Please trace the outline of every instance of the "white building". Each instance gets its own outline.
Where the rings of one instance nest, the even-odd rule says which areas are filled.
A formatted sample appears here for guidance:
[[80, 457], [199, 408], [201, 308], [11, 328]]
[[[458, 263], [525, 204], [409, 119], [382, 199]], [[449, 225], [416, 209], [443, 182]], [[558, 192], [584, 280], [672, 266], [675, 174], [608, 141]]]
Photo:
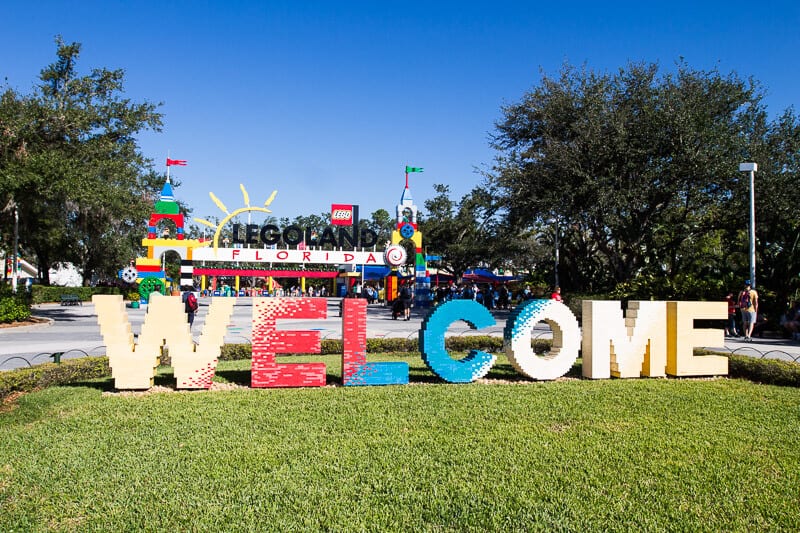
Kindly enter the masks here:
[[[82, 277], [79, 271], [70, 263], [63, 263], [54, 269], [50, 269], [49, 273], [51, 285], [70, 287], [77, 287], [82, 285]], [[21, 257], [18, 257], [18, 270], [17, 275], [18, 287], [26, 287], [38, 282], [38, 268]], [[4, 279], [11, 279], [12, 273], [4, 253], [0, 251], [0, 257], [6, 270]]]

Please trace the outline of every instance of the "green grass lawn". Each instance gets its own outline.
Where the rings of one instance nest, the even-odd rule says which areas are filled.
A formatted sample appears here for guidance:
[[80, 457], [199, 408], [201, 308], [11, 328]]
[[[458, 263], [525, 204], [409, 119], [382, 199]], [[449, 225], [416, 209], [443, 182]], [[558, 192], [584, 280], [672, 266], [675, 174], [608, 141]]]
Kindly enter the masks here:
[[[208, 391], [135, 395], [104, 395], [109, 379], [72, 387], [57, 387], [22, 396], [0, 414], [0, 531], [61, 530], [139, 531], [383, 530], [591, 530], [708, 531], [800, 530], [800, 389], [759, 385], [739, 380], [563, 380], [555, 383], [446, 385], [437, 383], [413, 358], [412, 386]], [[220, 381], [247, 381], [249, 360], [220, 363]], [[503, 360], [492, 377], [515, 376]]]

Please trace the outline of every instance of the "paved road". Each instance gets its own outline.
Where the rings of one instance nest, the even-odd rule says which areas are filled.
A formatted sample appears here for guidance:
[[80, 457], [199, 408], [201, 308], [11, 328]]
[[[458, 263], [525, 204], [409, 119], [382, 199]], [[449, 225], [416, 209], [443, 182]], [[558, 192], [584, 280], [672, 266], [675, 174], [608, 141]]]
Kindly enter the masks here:
[[[0, 329], [0, 370], [16, 368], [49, 361], [52, 352], [64, 352], [63, 358], [81, 357], [87, 355], [100, 355], [106, 353], [93, 304], [66, 307], [56, 304], [35, 305], [32, 314], [52, 320], [48, 325]], [[369, 337], [402, 338], [416, 338], [421, 326], [422, 312], [413, 311], [411, 321], [392, 320], [390, 310], [382, 305], [368, 306], [367, 328]], [[748, 355], [772, 357], [788, 360], [800, 360], [800, 342], [783, 339], [757, 339], [752, 343], [744, 343], [737, 339], [726, 339], [725, 346], [716, 349]], [[328, 318], [313, 320], [288, 320], [279, 322], [279, 329], [307, 329], [320, 330], [322, 338], [341, 338], [342, 328], [339, 312], [339, 299], [328, 299]], [[250, 343], [252, 303], [249, 298], [238, 298], [225, 339], [226, 343]], [[509, 312], [499, 311], [494, 313], [496, 321], [494, 326], [476, 331], [463, 322], [455, 323], [448, 331], [448, 335], [486, 334], [501, 336]], [[128, 314], [134, 334], [139, 334], [146, 309], [128, 309]], [[207, 302], [201, 299], [201, 305], [192, 330], [195, 341], [199, 337], [207, 311]], [[547, 324], [539, 323], [534, 330], [533, 337], [551, 338], [552, 334]]]
[[[52, 352], [63, 352], [63, 358], [70, 358], [105, 354], [104, 341], [101, 335], [93, 305], [85, 302], [83, 306], [62, 306], [58, 304], [45, 304], [34, 306], [33, 311], [34, 316], [50, 319], [51, 324], [23, 327], [0, 329], [0, 370], [28, 366], [29, 361], [34, 364], [50, 361]], [[376, 304], [368, 307], [367, 330], [368, 337], [401, 338], [416, 338], [421, 327], [422, 313], [415, 310], [410, 321], [392, 320], [390, 308]], [[342, 335], [342, 325], [339, 313], [339, 299], [328, 299], [328, 315], [327, 319], [291, 320], [278, 321], [278, 329], [298, 329], [319, 330], [322, 339], [339, 339]], [[252, 303], [249, 298], [238, 298], [225, 339], [225, 343], [249, 343], [251, 339]], [[466, 323], [454, 324], [447, 333], [451, 335], [486, 334], [501, 336], [508, 312], [498, 312], [496, 325], [479, 331], [471, 330]], [[193, 338], [197, 341], [202, 330], [208, 309], [206, 299], [200, 299], [201, 304], [192, 329]], [[146, 310], [126, 308], [134, 335], [139, 335]], [[551, 332], [545, 324], [539, 324], [534, 334], [547, 338], [551, 337]]]

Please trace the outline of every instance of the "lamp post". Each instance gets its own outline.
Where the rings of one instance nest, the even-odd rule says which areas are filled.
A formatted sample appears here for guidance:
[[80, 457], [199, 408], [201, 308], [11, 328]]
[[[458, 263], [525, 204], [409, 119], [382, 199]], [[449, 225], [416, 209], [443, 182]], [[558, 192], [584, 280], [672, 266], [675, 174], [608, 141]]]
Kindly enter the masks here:
[[19, 270], [18, 266], [19, 258], [18, 242], [19, 230], [19, 222], [18, 207], [15, 201], [12, 200], [11, 204], [13, 209], [14, 221], [13, 247], [12, 256], [12, 292], [16, 295], [18, 287], [18, 280]]
[[560, 286], [559, 277], [559, 231], [558, 216], [555, 219], [555, 239], [554, 246], [555, 244], [554, 267], [554, 279], [555, 283], [554, 288]]
[[753, 162], [745, 162], [739, 164], [739, 171], [744, 172], [749, 172], [750, 184], [750, 205], [749, 228], [749, 247], [750, 269], [751, 288], [756, 289], [755, 249], [755, 205], [754, 182], [754, 176], [757, 169], [757, 163]]

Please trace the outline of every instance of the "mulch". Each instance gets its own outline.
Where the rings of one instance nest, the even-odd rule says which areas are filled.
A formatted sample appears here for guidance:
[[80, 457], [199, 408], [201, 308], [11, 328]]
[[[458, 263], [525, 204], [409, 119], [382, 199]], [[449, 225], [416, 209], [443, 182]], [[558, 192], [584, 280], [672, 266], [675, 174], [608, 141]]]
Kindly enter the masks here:
[[23, 326], [28, 326], [40, 324], [49, 322], [47, 319], [34, 317], [30, 317], [29, 319], [7, 323], [0, 323], [0, 329], [20, 327]]

